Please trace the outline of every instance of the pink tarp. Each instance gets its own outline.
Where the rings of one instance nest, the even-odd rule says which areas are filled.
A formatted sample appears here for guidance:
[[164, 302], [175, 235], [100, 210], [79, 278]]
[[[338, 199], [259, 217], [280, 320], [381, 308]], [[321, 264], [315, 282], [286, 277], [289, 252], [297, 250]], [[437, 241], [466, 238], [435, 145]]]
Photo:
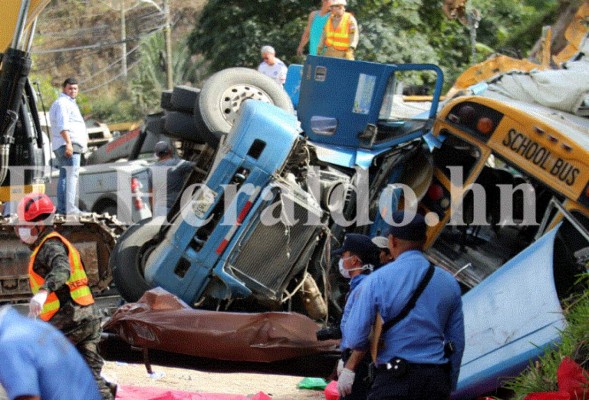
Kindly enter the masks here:
[[221, 394], [199, 393], [193, 393], [182, 391], [165, 389], [150, 387], [120, 386], [119, 387], [116, 398], [118, 400], [271, 400], [271, 397], [261, 392], [258, 393], [252, 397], [249, 397], [241, 395]]

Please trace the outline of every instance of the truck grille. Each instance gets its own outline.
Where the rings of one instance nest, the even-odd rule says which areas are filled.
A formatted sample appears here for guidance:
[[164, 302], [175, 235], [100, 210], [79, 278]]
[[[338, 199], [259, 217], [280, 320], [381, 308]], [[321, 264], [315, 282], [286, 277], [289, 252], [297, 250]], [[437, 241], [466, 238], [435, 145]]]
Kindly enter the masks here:
[[[319, 220], [320, 210], [289, 197], [289, 201], [294, 201], [294, 215], [298, 223], [288, 227], [281, 223], [277, 223], [269, 226], [265, 225], [257, 218], [251, 234], [246, 234], [247, 239], [243, 245], [237, 245], [231, 258], [232, 271], [238, 278], [243, 280], [252, 291], [263, 295], [275, 300], [279, 297], [287, 280], [304, 268], [308, 260], [301, 259], [301, 255], [308, 254], [310, 245], [314, 247], [314, 236], [321, 226], [306, 225], [310, 214], [315, 214], [315, 220]], [[274, 217], [281, 211], [281, 204], [273, 203]]]

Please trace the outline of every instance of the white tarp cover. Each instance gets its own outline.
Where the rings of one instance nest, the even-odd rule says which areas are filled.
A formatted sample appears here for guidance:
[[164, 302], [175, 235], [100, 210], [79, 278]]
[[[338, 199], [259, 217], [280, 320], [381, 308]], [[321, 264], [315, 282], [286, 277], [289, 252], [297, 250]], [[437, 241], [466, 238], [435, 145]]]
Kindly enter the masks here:
[[526, 73], [514, 71], [500, 75], [489, 82], [488, 90], [514, 99], [532, 103], [537, 103], [547, 107], [583, 116], [589, 116], [589, 40], [586, 39], [581, 52], [572, 60], [564, 64], [562, 69], [541, 71], [537, 70]]

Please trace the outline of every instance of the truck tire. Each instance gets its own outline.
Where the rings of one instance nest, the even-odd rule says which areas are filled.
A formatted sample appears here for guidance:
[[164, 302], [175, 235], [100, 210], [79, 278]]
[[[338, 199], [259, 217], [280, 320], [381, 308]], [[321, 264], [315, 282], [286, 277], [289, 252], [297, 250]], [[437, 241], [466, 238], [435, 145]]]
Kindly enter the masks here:
[[163, 90], [161, 94], [160, 103], [161, 108], [165, 110], [173, 110], [171, 98], [172, 100], [172, 91], [170, 90]]
[[190, 142], [205, 143], [206, 137], [203, 135], [196, 129], [193, 116], [184, 112], [174, 111], [168, 111], [164, 117], [164, 129], [167, 135], [177, 138], [189, 141]]
[[171, 99], [171, 103], [173, 111], [178, 111], [187, 113], [192, 114], [199, 96], [200, 90], [201, 89], [188, 86], [180, 85], [173, 88]]
[[159, 242], [155, 240], [162, 225], [149, 223], [153, 220], [149, 218], [129, 227], [119, 238], [111, 254], [109, 262], [116, 287], [122, 297], [129, 302], [135, 302], [141, 298], [145, 292], [151, 288], [145, 279], [143, 271], [145, 262], [151, 251]]
[[223, 134], [227, 134], [237, 118], [241, 104], [246, 100], [253, 99], [276, 105], [286, 111], [294, 114], [294, 110], [291, 100], [283, 88], [270, 78], [257, 71], [246, 68], [229, 68], [216, 73], [205, 81], [202, 88], [194, 109], [194, 120], [197, 129], [208, 142], [217, 143]]

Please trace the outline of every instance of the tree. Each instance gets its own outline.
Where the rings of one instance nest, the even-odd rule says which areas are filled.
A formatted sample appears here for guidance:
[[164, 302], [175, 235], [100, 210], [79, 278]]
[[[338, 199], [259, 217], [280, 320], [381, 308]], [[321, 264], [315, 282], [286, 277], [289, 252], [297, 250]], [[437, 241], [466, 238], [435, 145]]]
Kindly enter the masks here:
[[[131, 83], [131, 92], [134, 104], [140, 109], [142, 114], [150, 113], [159, 109], [161, 94], [166, 87], [166, 75], [164, 47], [164, 35], [161, 33], [156, 33], [143, 40], [141, 44], [139, 65], [133, 76]], [[172, 62], [173, 68], [173, 75], [175, 84], [195, 83], [199, 80], [198, 71], [201, 62], [194, 62], [190, 56], [188, 48], [184, 42], [181, 42], [176, 44], [172, 52], [173, 56]]]
[[[210, 64], [210, 72], [230, 67], [240, 66], [254, 68], [260, 63], [259, 51], [262, 45], [271, 44], [277, 51], [277, 56], [288, 64], [303, 62], [296, 55], [296, 47], [307, 20], [308, 13], [319, 5], [317, 1], [269, 0], [244, 1], [234, 0], [210, 0], [205, 8], [197, 25], [189, 37], [190, 49], [197, 54], [203, 54]], [[468, 59], [469, 49], [463, 36], [463, 28], [454, 22], [443, 20], [439, 1], [409, 0], [364, 0], [349, 2], [348, 10], [357, 17], [360, 27], [360, 42], [356, 57], [361, 60], [394, 63], [434, 63], [443, 65], [454, 65], [458, 57], [460, 66]], [[437, 30], [442, 30], [445, 36], [441, 38]]]
[[307, 16], [317, 1], [307, 0], [298, 1], [290, 0], [210, 0], [204, 9], [198, 25], [191, 33], [188, 40], [190, 48], [194, 54], [202, 53], [209, 62], [212, 72], [225, 68], [239, 66], [252, 68], [260, 64], [260, 50], [262, 46], [268, 44], [273, 46], [277, 52], [277, 56], [287, 63], [300, 62], [295, 56], [299, 38], [305, 25]]

